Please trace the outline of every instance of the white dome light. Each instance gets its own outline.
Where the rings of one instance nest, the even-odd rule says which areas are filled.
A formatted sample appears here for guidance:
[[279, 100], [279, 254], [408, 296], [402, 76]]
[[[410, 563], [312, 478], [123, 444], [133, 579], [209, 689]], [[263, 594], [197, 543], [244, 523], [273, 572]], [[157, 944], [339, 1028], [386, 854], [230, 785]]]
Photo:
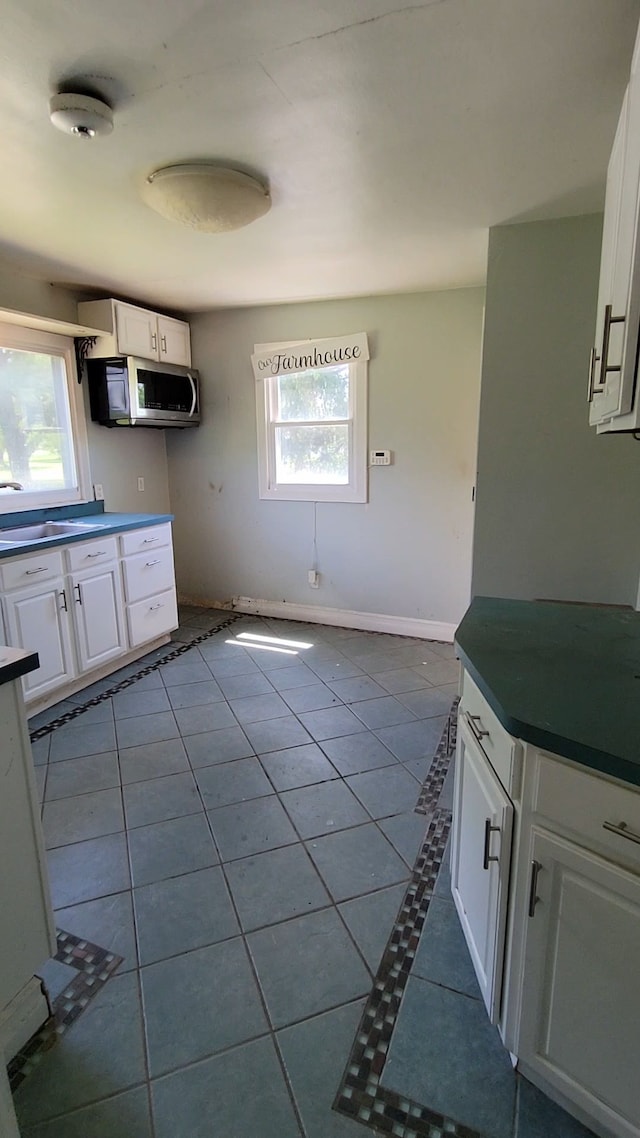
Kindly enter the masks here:
[[141, 195], [146, 204], [164, 217], [206, 233], [222, 233], [246, 226], [270, 210], [271, 201], [268, 189], [257, 180], [242, 172], [210, 163], [178, 164], [160, 169], [148, 176], [141, 189]]

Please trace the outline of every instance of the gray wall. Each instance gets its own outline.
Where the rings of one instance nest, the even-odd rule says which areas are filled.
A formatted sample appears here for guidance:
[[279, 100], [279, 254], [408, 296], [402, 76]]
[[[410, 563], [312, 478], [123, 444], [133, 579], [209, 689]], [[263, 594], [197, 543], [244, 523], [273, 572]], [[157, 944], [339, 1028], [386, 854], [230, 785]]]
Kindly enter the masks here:
[[636, 521], [640, 487], [640, 443], [627, 436], [599, 436], [588, 425], [586, 390], [589, 352], [593, 342], [601, 233], [600, 215], [493, 228], [490, 235], [479, 430], [477, 496], [473, 559], [473, 593], [529, 599], [539, 597], [635, 605], [640, 567], [640, 529]]
[[[202, 375], [204, 419], [200, 430], [168, 436], [169, 478], [175, 523], [178, 580], [182, 594], [201, 599], [226, 600], [235, 595], [456, 623], [469, 603], [473, 487], [484, 289], [469, 289], [438, 293], [375, 297], [198, 314], [192, 318], [193, 355]], [[393, 450], [395, 465], [370, 471], [370, 502], [366, 504], [317, 504], [318, 563], [322, 584], [317, 591], [307, 585], [307, 571], [312, 565], [314, 503], [261, 501], [258, 497], [255, 386], [250, 361], [254, 344], [360, 332], [369, 333], [372, 358], [369, 370], [369, 446]]]
[[[169, 500], [165, 438], [165, 432], [154, 430], [120, 430], [101, 427], [91, 422], [87, 400], [85, 397], [85, 412], [87, 421], [89, 454], [92, 482], [102, 484], [105, 492], [105, 508], [112, 511], [169, 513]], [[85, 298], [81, 293], [49, 283], [42, 279], [18, 274], [9, 265], [0, 263], [0, 306], [51, 318], [77, 322], [77, 301]], [[136, 488], [139, 475], [145, 478], [145, 491], [141, 493]]]

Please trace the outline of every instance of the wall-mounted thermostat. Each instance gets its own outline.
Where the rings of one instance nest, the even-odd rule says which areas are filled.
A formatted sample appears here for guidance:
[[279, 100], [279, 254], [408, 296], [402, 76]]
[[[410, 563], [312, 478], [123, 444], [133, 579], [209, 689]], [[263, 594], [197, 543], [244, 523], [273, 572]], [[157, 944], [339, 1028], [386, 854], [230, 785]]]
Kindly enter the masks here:
[[390, 450], [370, 450], [370, 466], [383, 466], [390, 465], [392, 460]]

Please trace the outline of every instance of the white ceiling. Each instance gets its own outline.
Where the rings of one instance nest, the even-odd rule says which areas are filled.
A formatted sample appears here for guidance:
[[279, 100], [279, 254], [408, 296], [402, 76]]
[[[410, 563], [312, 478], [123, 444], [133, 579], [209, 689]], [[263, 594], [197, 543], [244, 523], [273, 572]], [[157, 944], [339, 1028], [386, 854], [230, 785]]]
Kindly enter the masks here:
[[[606, 162], [629, 68], [640, 0], [205, 0], [4, 0], [0, 46], [0, 251], [16, 264], [68, 283], [94, 286], [160, 305], [186, 309], [458, 286], [484, 281], [488, 227], [510, 221], [591, 211], [601, 207]], [[200, 235], [157, 217], [137, 198], [137, 184], [156, 166], [199, 158], [219, 159], [269, 179], [273, 201], [271, 213], [243, 230], [219, 236]], [[108, 137], [84, 143], [55, 131], [48, 119], [48, 97], [71, 77], [82, 78], [113, 103], [116, 130]]]

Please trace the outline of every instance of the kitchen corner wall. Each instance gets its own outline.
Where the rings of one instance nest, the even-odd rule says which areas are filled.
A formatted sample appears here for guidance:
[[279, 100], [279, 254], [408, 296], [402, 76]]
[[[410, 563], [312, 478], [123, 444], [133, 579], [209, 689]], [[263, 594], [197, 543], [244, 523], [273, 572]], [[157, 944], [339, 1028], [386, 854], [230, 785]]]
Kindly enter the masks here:
[[[198, 431], [173, 432], [167, 439], [171, 507], [176, 516], [175, 541], [178, 580], [181, 593], [197, 599], [226, 601], [236, 595], [457, 624], [469, 601], [475, 458], [484, 289], [339, 300], [197, 314], [191, 317], [194, 362], [202, 374], [203, 423]], [[372, 356], [369, 368], [369, 447], [392, 449], [393, 466], [371, 469], [369, 504], [317, 504], [319, 590], [309, 588], [306, 573], [313, 563], [314, 503], [261, 501], [258, 496], [255, 387], [250, 360], [254, 344], [341, 335], [366, 330]]]
[[[91, 422], [85, 384], [85, 407], [92, 482], [104, 485], [105, 507], [109, 511], [169, 513], [169, 498], [164, 430], [143, 430], [107, 429]], [[41, 316], [77, 323], [77, 304], [79, 300], [92, 299], [85, 294], [50, 283], [38, 277], [19, 274], [7, 264], [0, 263], [0, 306]], [[145, 478], [145, 492], [137, 491], [138, 476]]]
[[640, 567], [640, 528], [636, 522], [640, 492], [640, 443], [626, 435], [599, 436], [589, 427], [586, 397], [588, 361], [594, 335], [602, 219], [600, 215], [498, 227], [490, 231], [479, 431], [477, 496], [473, 562], [473, 593], [525, 599], [550, 598], [636, 605]]

